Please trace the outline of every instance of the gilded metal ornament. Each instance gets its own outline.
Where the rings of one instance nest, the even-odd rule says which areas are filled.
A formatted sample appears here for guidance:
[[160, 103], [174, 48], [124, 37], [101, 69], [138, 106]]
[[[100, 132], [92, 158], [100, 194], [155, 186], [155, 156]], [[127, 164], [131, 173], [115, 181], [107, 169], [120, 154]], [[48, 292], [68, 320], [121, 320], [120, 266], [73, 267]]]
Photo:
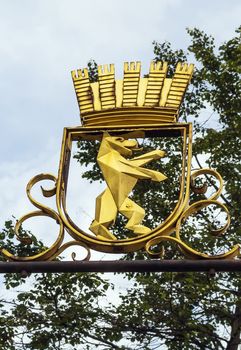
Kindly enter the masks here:
[[106, 190], [99, 195], [96, 200], [96, 212], [95, 219], [91, 224], [90, 229], [96, 236], [101, 238], [105, 237], [111, 239], [117, 239], [107, 228], [114, 223], [118, 212], [125, 216], [128, 220], [126, 228], [133, 231], [137, 235], [149, 233], [152, 231], [141, 223], [145, 215], [145, 210], [128, 197], [139, 179], [147, 179], [159, 182], [165, 180], [166, 176], [159, 172], [146, 168], [141, 167], [152, 161], [163, 157], [166, 154], [160, 150], [155, 150], [131, 159], [125, 159], [131, 156], [134, 149], [138, 149], [137, 141], [118, 136], [110, 136], [109, 132], [104, 132], [97, 157], [97, 161], [101, 170], [107, 185]]
[[[19, 235], [20, 227], [27, 219], [38, 216], [47, 216], [55, 220], [59, 226], [59, 233], [54, 243], [48, 248], [32, 256], [16, 256], [2, 247], [1, 254], [10, 261], [36, 261], [53, 260], [66, 249], [75, 245], [83, 247], [86, 251], [85, 261], [90, 259], [90, 249], [110, 253], [126, 253], [144, 249], [151, 257], [158, 258], [163, 255], [162, 242], [175, 242], [184, 256], [193, 259], [230, 259], [240, 254], [238, 244], [224, 254], [211, 255], [195, 250], [181, 238], [181, 228], [187, 218], [212, 205], [221, 209], [227, 216], [226, 224], [222, 228], [209, 230], [212, 236], [222, 235], [227, 229], [230, 223], [230, 217], [226, 206], [217, 200], [223, 188], [223, 182], [219, 173], [210, 169], [201, 169], [191, 172], [192, 144], [192, 125], [188, 123], [178, 123], [179, 109], [193, 72], [194, 66], [179, 63], [172, 78], [167, 77], [168, 65], [164, 62], [151, 62], [149, 74], [145, 79], [141, 77], [141, 62], [124, 63], [124, 76], [122, 80], [115, 80], [114, 65], [98, 66], [98, 81], [91, 84], [88, 69], [72, 72], [72, 77], [81, 115], [82, 126], [64, 129], [58, 176], [47, 174], [40, 174], [31, 179], [27, 186], [27, 195], [30, 201], [37, 209], [19, 219], [15, 228], [17, 238], [25, 244], [31, 243], [30, 238]], [[96, 199], [95, 216], [89, 228], [89, 232], [85, 232], [71, 219], [66, 206], [68, 181], [72, 144], [76, 142], [99, 141], [99, 148], [96, 160], [106, 183], [106, 188]], [[131, 194], [137, 184], [142, 182], [164, 184], [169, 180], [162, 168], [168, 150], [158, 149], [146, 150], [138, 145], [138, 140], [146, 138], [162, 138], [171, 136], [180, 139], [181, 158], [180, 191], [175, 206], [163, 222], [153, 228], [147, 226], [142, 222], [147, 214], [143, 207], [132, 198]], [[208, 198], [190, 204], [190, 191], [204, 194], [208, 186], [196, 187], [195, 179], [204, 174], [214, 176], [219, 183], [218, 190]], [[47, 190], [42, 187], [42, 196], [47, 197], [55, 196], [57, 210], [48, 207], [35, 200], [32, 194], [32, 187], [43, 180], [53, 181], [53, 188]], [[120, 238], [111, 231], [119, 214], [126, 218], [125, 229], [128, 233], [125, 238]], [[71, 236], [71, 240], [64, 243], [65, 231]], [[157, 171], [151, 165], [159, 166]], [[152, 248], [161, 245], [159, 250]]]

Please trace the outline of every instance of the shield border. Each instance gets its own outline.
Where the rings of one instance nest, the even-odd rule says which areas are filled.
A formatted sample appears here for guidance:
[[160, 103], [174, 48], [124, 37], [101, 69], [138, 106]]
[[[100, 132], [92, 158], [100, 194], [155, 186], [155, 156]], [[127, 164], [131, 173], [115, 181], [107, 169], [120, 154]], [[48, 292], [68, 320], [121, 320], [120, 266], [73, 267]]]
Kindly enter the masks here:
[[[58, 178], [56, 189], [56, 201], [58, 212], [69, 234], [77, 241], [83, 242], [88, 245], [91, 249], [108, 253], [123, 253], [135, 251], [144, 247], [147, 242], [157, 237], [170, 235], [175, 229], [176, 224], [180, 216], [188, 205], [190, 186], [192, 147], [192, 127], [191, 123], [174, 123], [172, 124], [163, 124], [153, 127], [145, 125], [133, 126], [110, 127], [106, 128], [101, 127], [97, 128], [86, 127], [64, 128], [61, 153], [60, 158]], [[138, 132], [136, 131], [146, 131], [159, 132], [171, 134], [179, 132], [183, 139], [182, 179], [179, 198], [177, 203], [171, 214], [158, 226], [149, 233], [144, 235], [131, 238], [112, 240], [104, 239], [100, 239], [90, 234], [85, 232], [72, 221], [67, 212], [66, 203], [68, 176], [70, 162], [72, 141], [79, 141], [80, 135], [87, 134], [98, 135], [104, 131], [108, 131], [112, 133], [117, 132]]]

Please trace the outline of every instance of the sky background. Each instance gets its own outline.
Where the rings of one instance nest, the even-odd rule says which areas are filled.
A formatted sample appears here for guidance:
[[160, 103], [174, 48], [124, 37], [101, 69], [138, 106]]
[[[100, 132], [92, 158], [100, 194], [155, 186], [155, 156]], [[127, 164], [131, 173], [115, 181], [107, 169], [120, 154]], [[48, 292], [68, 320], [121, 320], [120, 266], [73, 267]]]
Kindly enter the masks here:
[[[186, 48], [190, 42], [186, 29], [196, 27], [215, 37], [218, 45], [234, 36], [235, 29], [240, 25], [241, 11], [241, 2], [237, 0], [202, 1], [180, 0], [127, 0], [118, 1], [102, 0], [91, 1], [73, 0], [0, 0], [0, 142], [1, 146], [0, 161], [0, 223], [2, 228], [5, 221], [13, 215], [18, 217], [33, 209], [25, 194], [25, 187], [30, 178], [42, 172], [57, 174], [63, 127], [80, 125], [79, 113], [70, 73], [74, 69], [86, 67], [88, 60], [95, 59], [99, 64], [115, 63], [117, 75], [121, 76], [124, 61], [141, 60], [143, 64], [143, 73], [147, 72], [150, 61], [153, 57], [153, 41], [162, 42], [166, 40], [171, 42], [174, 48]], [[82, 199], [79, 195], [73, 196], [73, 206], [78, 216], [80, 212], [87, 217], [88, 209], [81, 204], [91, 193], [86, 190], [86, 183], [81, 182], [80, 172], [76, 169], [74, 183], [82, 192]], [[36, 221], [34, 225], [40, 229], [40, 235], [56, 234], [56, 228], [45, 220]]]

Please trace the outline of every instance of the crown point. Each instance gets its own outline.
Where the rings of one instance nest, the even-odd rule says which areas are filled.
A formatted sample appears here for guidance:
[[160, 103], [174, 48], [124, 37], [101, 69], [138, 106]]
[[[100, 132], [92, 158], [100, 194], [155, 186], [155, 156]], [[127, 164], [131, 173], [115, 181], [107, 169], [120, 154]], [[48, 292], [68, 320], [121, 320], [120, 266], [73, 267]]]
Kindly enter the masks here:
[[168, 62], [163, 62], [163, 64], [162, 69], [166, 71], [167, 71], [168, 67]]
[[89, 78], [88, 69], [86, 68], [82, 70], [81, 69], [77, 69], [77, 73], [76, 71], [71, 71], [71, 73], [73, 81], [75, 81], [83, 79]]
[[98, 74], [99, 76], [111, 74], [114, 74], [115, 70], [114, 72], [114, 64], [105, 64], [103, 65], [99, 65], [98, 68]]
[[80, 78], [82, 77], [82, 71], [83, 70], [79, 69], [77, 71], [77, 77]]
[[104, 64], [103, 69], [104, 74], [108, 74], [109, 72], [108, 66], [109, 68], [108, 64]]
[[189, 80], [191, 79], [194, 69], [194, 64], [182, 63], [179, 62], [176, 67], [175, 73], [180, 74], [184, 74], [188, 76], [189, 76]]
[[159, 72], [164, 72], [162, 73], [166, 72], [168, 67], [167, 62], [157, 61], [152, 61], [150, 65], [150, 69], [149, 71], [150, 73]]
[[182, 63], [180, 62], [178, 62], [176, 68], [175, 72], [179, 72], [182, 71]]
[[141, 63], [142, 62], [138, 61], [136, 63], [136, 70], [139, 71], [141, 70]]
[[135, 70], [135, 62], [130, 62], [130, 68], [128, 69], [132, 70]]
[[80, 79], [89, 78], [88, 71], [88, 69], [86, 68], [82, 69], [84, 70], [78, 69], [77, 72], [77, 76], [75, 71], [72, 72], [72, 76], [74, 80]]
[[129, 69], [129, 62], [124, 62], [124, 71], [128, 71]]
[[101, 65], [99, 65], [98, 68], [98, 74], [99, 76], [102, 75], [103, 70], [103, 66]]
[[76, 80], [77, 78], [76, 72], [74, 69], [72, 72], [71, 70], [71, 75], [73, 80]]
[[83, 73], [83, 78], [89, 78], [89, 76], [88, 69], [86, 68], [84, 68]]
[[115, 68], [114, 64], [110, 64], [109, 67], [110, 67], [109, 70], [110, 68], [110, 73], [114, 74], [115, 72]]
[[139, 61], [134, 61], [130, 62], [125, 62], [124, 65], [124, 72], [140, 72], [141, 68], [141, 62]]
[[162, 69], [162, 62], [161, 61], [157, 61], [156, 63], [155, 61], [155, 70], [157, 70], [157, 71]]

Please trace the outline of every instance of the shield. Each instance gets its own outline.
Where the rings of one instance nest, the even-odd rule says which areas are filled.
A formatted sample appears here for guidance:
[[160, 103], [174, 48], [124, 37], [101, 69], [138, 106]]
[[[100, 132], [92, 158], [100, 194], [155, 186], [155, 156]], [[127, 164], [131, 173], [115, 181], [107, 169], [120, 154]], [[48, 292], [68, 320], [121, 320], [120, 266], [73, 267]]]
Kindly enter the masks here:
[[[134, 251], [143, 247], [147, 242], [156, 237], [172, 233], [179, 217], [188, 203], [189, 198], [190, 178], [191, 142], [192, 131], [191, 124], [185, 123], [180, 123], [169, 125], [161, 125], [153, 127], [139, 126], [134, 128], [130, 127], [122, 127], [103, 130], [103, 128], [93, 130], [90, 128], [67, 128], [64, 130], [57, 188], [57, 202], [59, 215], [68, 229], [73, 238], [84, 242], [94, 249], [105, 252], [116, 252], [120, 253]], [[179, 171], [176, 166], [176, 173], [173, 177], [177, 183], [172, 183], [173, 179], [168, 179], [164, 173], [163, 181], [155, 181], [154, 190], [160, 193], [160, 197], [164, 199], [163, 194], [166, 186], [171, 186], [179, 188], [175, 199], [172, 203], [172, 211], [162, 218], [162, 222], [155, 224], [155, 226], [143, 232], [128, 231], [122, 226], [118, 235], [113, 234], [111, 229], [108, 226], [115, 226], [115, 217], [108, 218], [109, 213], [115, 210], [115, 204], [102, 196], [99, 206], [95, 211], [103, 212], [102, 217], [108, 216], [104, 222], [108, 223], [106, 233], [101, 234], [88, 232], [84, 232], [68, 213], [67, 202], [67, 195], [70, 162], [72, 155], [71, 151], [73, 142], [78, 141], [81, 148], [81, 142], [90, 142], [96, 141], [99, 149], [104, 136], [107, 132], [111, 139], [136, 140], [141, 143], [143, 139], [148, 141], [148, 146], [144, 145], [136, 158], [140, 163], [147, 153], [146, 150], [153, 155], [155, 149], [151, 150], [151, 145], [160, 143], [167, 144], [173, 143], [177, 145], [173, 157], [180, 158]], [[137, 179], [140, 184], [144, 181], [146, 187], [152, 179], [148, 173], [149, 167], [143, 168], [146, 170], [144, 174], [140, 172], [137, 166], [131, 168], [127, 168], [128, 164], [123, 164], [127, 167], [119, 170], [115, 170], [115, 176], [111, 176], [106, 186], [108, 190], [111, 186], [110, 182], [113, 181], [113, 187], [117, 189], [116, 198], [121, 202], [116, 207], [120, 209], [125, 197], [130, 198], [132, 206], [136, 204], [133, 193], [136, 187], [131, 188], [131, 192], [123, 194], [131, 178], [130, 174], [131, 170], [135, 172], [132, 178]], [[168, 150], [164, 149], [165, 155], [162, 160], [151, 159], [154, 167], [154, 174], [158, 173], [161, 174], [161, 168], [170, 161], [168, 154]], [[140, 211], [138, 208], [142, 208], [142, 203], [139, 201], [137, 209], [132, 216], [137, 216]], [[156, 208], [159, 203], [151, 203]], [[148, 208], [144, 213], [148, 217]], [[124, 157], [126, 159], [131, 162], [131, 158]], [[140, 221], [137, 226], [143, 226]], [[119, 153], [115, 147], [115, 153]], [[85, 200], [81, 194], [79, 196], [81, 202], [81, 196]], [[113, 156], [107, 155], [108, 159]], [[120, 173], [121, 178], [117, 178]], [[157, 208], [161, 212], [162, 208]], [[88, 188], [86, 191], [88, 197]], [[115, 158], [112, 162], [116, 162]], [[123, 186], [119, 185], [123, 182]]]

